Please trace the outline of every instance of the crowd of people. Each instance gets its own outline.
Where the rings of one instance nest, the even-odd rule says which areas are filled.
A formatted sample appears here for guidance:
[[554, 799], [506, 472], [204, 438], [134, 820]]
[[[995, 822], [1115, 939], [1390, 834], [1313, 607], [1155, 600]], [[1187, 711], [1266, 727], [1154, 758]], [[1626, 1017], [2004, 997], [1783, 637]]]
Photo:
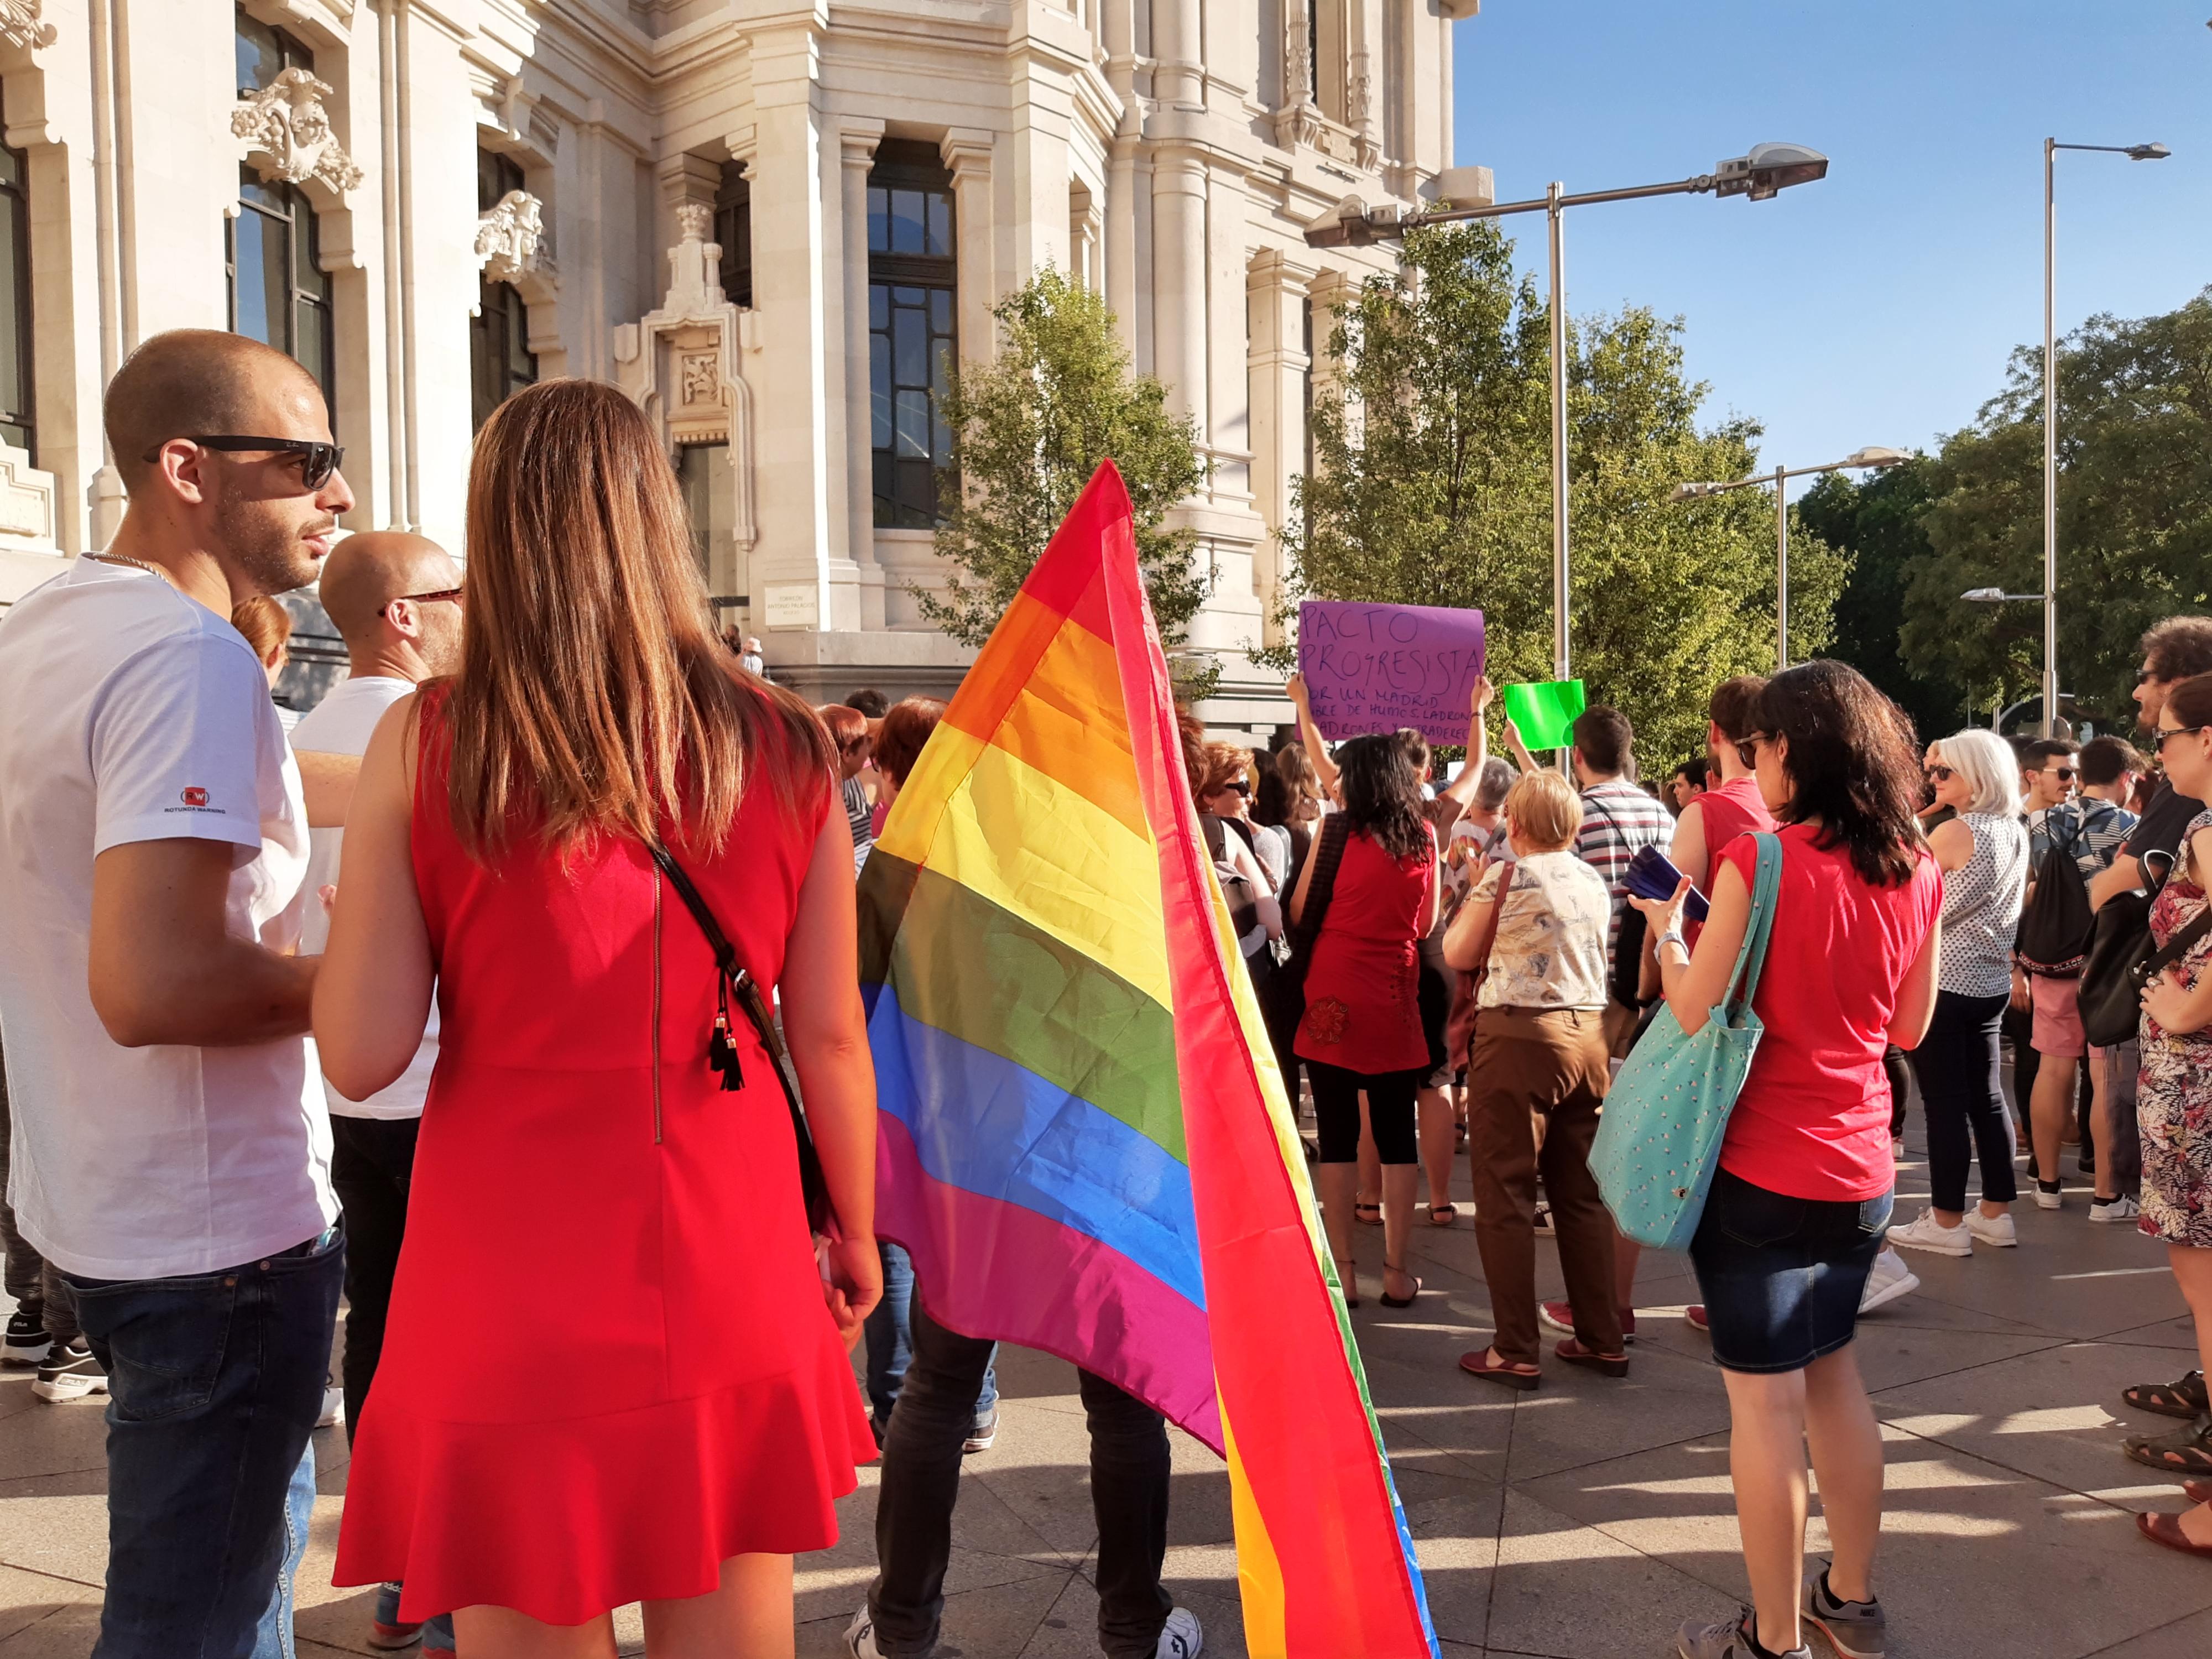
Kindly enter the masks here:
[[[466, 565], [419, 535], [335, 532], [353, 504], [319, 389], [289, 357], [237, 335], [178, 331], [143, 344], [109, 386], [104, 415], [131, 500], [117, 535], [0, 620], [0, 1018], [8, 1091], [5, 1347], [45, 1401], [108, 1396], [109, 1567], [98, 1659], [284, 1656], [315, 1485], [314, 1428], [343, 1421], [352, 1444], [336, 1581], [374, 1588], [369, 1642], [484, 1659], [611, 1659], [611, 1608], [641, 1601], [651, 1654], [791, 1653], [794, 1555], [829, 1546], [859, 1466], [880, 1457], [876, 1580], [843, 1638], [853, 1659], [927, 1655], [938, 1641], [961, 1461], [998, 1438], [994, 1346], [938, 1325], [912, 1260], [874, 1233], [874, 1084], [859, 978], [855, 887], [946, 706], [866, 690], [817, 708], [766, 678], [757, 641], [712, 628], [674, 476], [645, 416], [612, 388], [569, 380], [520, 392], [485, 422], [470, 473]], [[2122, 1397], [2180, 1426], [2127, 1437], [2125, 1455], [2186, 1485], [2191, 1509], [2140, 1519], [2149, 1540], [2212, 1559], [2212, 618], [2177, 617], [2149, 632], [2136, 700], [2152, 747], [1955, 732], [1922, 749], [1904, 715], [1850, 667], [1824, 660], [1713, 689], [1704, 752], [1647, 788], [1625, 715], [1586, 708], [1560, 764], [1532, 755], [1478, 678], [1455, 765], [1412, 730], [1325, 739], [1295, 678], [1295, 722], [1261, 752], [1182, 722], [1188, 794], [1291, 1106], [1311, 1115], [1321, 1229], [1347, 1306], [1416, 1307], [1415, 1230], [1457, 1225], [1462, 1149], [1493, 1334], [1458, 1361], [1470, 1384], [1539, 1390], [1552, 1361], [1615, 1380], [1632, 1375], [1639, 1258], [1592, 1166], [1599, 1130], [1653, 1045], [1748, 1018], [1763, 1032], [1730, 1110], [1690, 1252], [1731, 1412], [1731, 1471], [1753, 1604], [1675, 1638], [1681, 1659], [1807, 1656], [1809, 1626], [1848, 1659], [1879, 1659], [1882, 1443], [1852, 1345], [1859, 1317], [1917, 1286], [1902, 1255], [2017, 1247], [2018, 1149], [2038, 1206], [2062, 1208], [2068, 1152], [2094, 1183], [2086, 1215], [2162, 1241], [2208, 1364]], [[1204, 1632], [1163, 1589], [1171, 1464], [1159, 1413], [1086, 1371], [1101, 1648], [1114, 1659], [1198, 1659]], [[350, 672], [289, 734], [270, 697], [290, 627], [274, 596], [317, 580]], [[1909, 1100], [1925, 1112], [1930, 1200], [1910, 1222], [1892, 1218]], [[1805, 1570], [1809, 1476], [1816, 1476], [1832, 1556]], [[1538, 1300], [1540, 1238], [1554, 1238], [1566, 1298]], [[2115, 1028], [2108, 945], [2135, 966]]]

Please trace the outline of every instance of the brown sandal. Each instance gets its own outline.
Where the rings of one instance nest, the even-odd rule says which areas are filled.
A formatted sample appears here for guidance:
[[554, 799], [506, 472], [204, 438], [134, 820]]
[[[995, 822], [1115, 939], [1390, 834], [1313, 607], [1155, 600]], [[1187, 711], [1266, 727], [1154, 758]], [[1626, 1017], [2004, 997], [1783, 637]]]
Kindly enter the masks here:
[[2136, 1518], [2139, 1532], [2151, 1540], [2183, 1553], [2212, 1561], [2212, 1545], [2197, 1543], [2188, 1538], [2179, 1526], [2180, 1516], [2162, 1512], [2138, 1513]]
[[1459, 1361], [1460, 1369], [1470, 1375], [1519, 1391], [1534, 1391], [1540, 1385], [1540, 1370], [1534, 1366], [1522, 1367], [1509, 1364], [1489, 1364], [1489, 1349], [1463, 1353]]
[[1449, 1227], [1455, 1224], [1458, 1214], [1455, 1204], [1446, 1203], [1431, 1203], [1429, 1206], [1431, 1224], [1438, 1227]]
[[1600, 1354], [1583, 1346], [1577, 1339], [1571, 1337], [1560, 1340], [1554, 1347], [1555, 1357], [1565, 1362], [1595, 1370], [1609, 1377], [1626, 1377], [1629, 1373], [1629, 1362], [1626, 1355], [1608, 1356]]
[[2146, 1384], [2131, 1386], [2123, 1390], [2123, 1401], [2130, 1407], [2186, 1420], [2193, 1419], [2212, 1408], [2212, 1402], [2208, 1402], [2208, 1386], [2203, 1370], [2195, 1369], [2172, 1384]]
[[2123, 1443], [2123, 1449], [2130, 1459], [2162, 1473], [2197, 1476], [2212, 1475], [2212, 1415], [2199, 1414], [2188, 1427], [2162, 1437], [2130, 1436]]
[[1381, 1203], [1364, 1200], [1355, 1200], [1353, 1206], [1355, 1222], [1362, 1225], [1378, 1226], [1383, 1224]]
[[2197, 1504], [2212, 1504], [2212, 1480], [2185, 1480], [2181, 1484], [2184, 1495], [2189, 1501]]

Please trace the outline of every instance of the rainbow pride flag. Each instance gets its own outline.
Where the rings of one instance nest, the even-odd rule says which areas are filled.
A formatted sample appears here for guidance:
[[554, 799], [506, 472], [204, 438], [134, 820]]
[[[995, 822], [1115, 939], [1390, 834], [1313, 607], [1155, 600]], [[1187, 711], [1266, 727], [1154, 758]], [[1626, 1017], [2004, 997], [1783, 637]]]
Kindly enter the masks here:
[[910, 1250], [930, 1313], [949, 1328], [1051, 1351], [1116, 1383], [1225, 1456], [1229, 1467], [1246, 1640], [1254, 1659], [1410, 1659], [1437, 1652], [1419, 1576], [1329, 1256], [1320, 1233], [1290, 1109], [1188, 792], [1164, 659], [1139, 577], [1129, 497], [1111, 462], [1101, 465], [994, 632], [898, 797], [860, 879], [861, 968], [880, 1099], [878, 1231]]

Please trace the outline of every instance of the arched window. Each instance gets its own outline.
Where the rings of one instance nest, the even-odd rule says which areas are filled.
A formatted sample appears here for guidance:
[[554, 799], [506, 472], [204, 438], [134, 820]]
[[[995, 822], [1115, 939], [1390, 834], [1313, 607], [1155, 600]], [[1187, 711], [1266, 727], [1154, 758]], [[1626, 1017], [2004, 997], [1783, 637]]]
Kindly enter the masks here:
[[[264, 181], [251, 164], [241, 164], [239, 210], [226, 223], [226, 268], [229, 329], [283, 349], [308, 369], [335, 407], [333, 292], [331, 279], [321, 268], [318, 225], [312, 204], [299, 186], [281, 181]], [[313, 69], [313, 54], [294, 37], [240, 12], [235, 21], [238, 94], [249, 97], [287, 68]]]
[[939, 409], [955, 360], [957, 271], [951, 177], [929, 144], [886, 139], [878, 149], [868, 186], [870, 331], [873, 520], [878, 526], [930, 528], [937, 522], [937, 473], [951, 461], [951, 438]]
[[[538, 361], [529, 349], [526, 306], [513, 284], [480, 278], [479, 305], [471, 329], [473, 427], [479, 429], [494, 409], [514, 392], [538, 380]], [[477, 167], [479, 212], [489, 211], [508, 193], [526, 188], [521, 168], [509, 156], [480, 149]]]
[[35, 465], [36, 451], [33, 404], [31, 269], [25, 157], [19, 152], [0, 143], [0, 441], [31, 453]]

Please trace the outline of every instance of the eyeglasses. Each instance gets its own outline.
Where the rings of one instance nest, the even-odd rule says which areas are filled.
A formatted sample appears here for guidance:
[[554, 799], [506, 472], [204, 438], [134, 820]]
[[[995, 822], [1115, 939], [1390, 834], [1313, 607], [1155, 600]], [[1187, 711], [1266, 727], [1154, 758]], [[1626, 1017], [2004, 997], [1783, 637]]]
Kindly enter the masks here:
[[397, 596], [379, 609], [376, 614], [380, 618], [385, 617], [391, 605], [404, 601], [417, 603], [451, 602], [458, 606], [463, 604], [464, 588], [456, 587], [445, 590]]
[[1757, 749], [1760, 745], [1772, 741], [1772, 734], [1753, 731], [1735, 744], [1740, 763], [1748, 768], [1755, 768], [1757, 763]]
[[[235, 453], [271, 452], [298, 458], [303, 487], [308, 490], [319, 490], [338, 469], [343, 458], [343, 446], [328, 442], [246, 435], [211, 435], [181, 438], [204, 449]], [[157, 445], [143, 458], [149, 465], [156, 461], [164, 445]]]
[[2161, 754], [2168, 740], [2172, 737], [2212, 730], [2212, 726], [2197, 725], [2169, 728], [2161, 728], [2156, 733], [2156, 746]]
[[1221, 786], [1221, 792], [1232, 793], [1249, 797], [1251, 792], [1251, 787], [1249, 780], [1241, 777], [1233, 779]]
[[2070, 781], [2076, 776], [2075, 769], [2069, 767], [2044, 768], [2042, 775], [2054, 777], [2062, 781]]
[[1944, 765], [1931, 765], [1924, 768], [1924, 775], [1929, 780], [1937, 782], [1948, 782], [1955, 775], [1954, 769]]

